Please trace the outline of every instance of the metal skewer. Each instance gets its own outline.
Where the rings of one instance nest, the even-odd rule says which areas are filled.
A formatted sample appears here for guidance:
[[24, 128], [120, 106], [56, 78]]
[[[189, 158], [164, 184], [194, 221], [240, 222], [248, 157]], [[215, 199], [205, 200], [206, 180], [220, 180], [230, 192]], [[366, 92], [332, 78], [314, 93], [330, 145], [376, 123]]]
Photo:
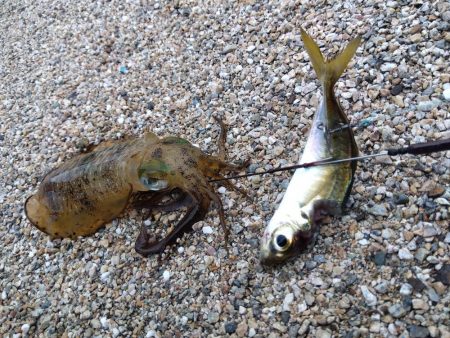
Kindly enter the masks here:
[[277, 168], [258, 173], [245, 174], [210, 180], [210, 182], [216, 182], [226, 180], [260, 175], [282, 171], [325, 165], [330, 165], [348, 162], [358, 161], [383, 156], [394, 156], [404, 154], [409, 154], [418, 155], [450, 150], [450, 138], [441, 140], [427, 142], [414, 144], [407, 147], [397, 148], [390, 148], [379, 153], [341, 159], [326, 158], [322, 160], [294, 165]]

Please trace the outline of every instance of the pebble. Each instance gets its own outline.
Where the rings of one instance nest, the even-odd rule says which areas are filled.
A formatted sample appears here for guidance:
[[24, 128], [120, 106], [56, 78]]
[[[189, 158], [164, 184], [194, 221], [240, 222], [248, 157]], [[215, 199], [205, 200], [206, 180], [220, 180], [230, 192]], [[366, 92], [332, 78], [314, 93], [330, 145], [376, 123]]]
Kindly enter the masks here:
[[282, 307], [283, 311], [290, 311], [290, 306], [291, 304], [294, 300], [294, 295], [293, 293], [289, 293], [285, 296]]
[[429, 332], [428, 328], [422, 326], [416, 325], [412, 325], [408, 327], [409, 336], [412, 338], [423, 338], [428, 337], [430, 333]]
[[403, 194], [394, 194], [394, 203], [398, 205], [403, 205], [408, 204], [409, 200], [409, 197], [407, 195]]
[[404, 316], [409, 310], [409, 308], [403, 306], [403, 304], [398, 304], [398, 303], [393, 305], [388, 308], [388, 311], [391, 316], [395, 318], [400, 318]]
[[398, 257], [403, 260], [412, 260], [414, 257], [412, 253], [406, 248], [401, 248], [398, 252]]
[[375, 205], [373, 207], [367, 208], [369, 209], [367, 211], [371, 214], [377, 216], [387, 216], [388, 214], [388, 212], [385, 206], [383, 205]]
[[21, 331], [23, 335], [25, 335], [29, 332], [30, 328], [30, 324], [26, 323], [27, 324], [23, 324], [21, 327]]
[[372, 292], [371, 293], [367, 287], [368, 286], [361, 286], [360, 288], [367, 305], [370, 306], [375, 306], [377, 303], [377, 298]]
[[229, 322], [224, 324], [226, 325], [224, 326], [225, 330], [226, 333], [231, 334], [235, 333], [237, 328], [237, 324], [234, 322]]
[[208, 226], [204, 226], [202, 229], [202, 232], [207, 235], [211, 234], [215, 231], [211, 228], [213, 227]]
[[448, 88], [443, 91], [443, 96], [446, 101], [450, 101], [450, 88]]
[[379, 251], [374, 254], [374, 261], [377, 266], [381, 266], [385, 265], [386, 261], [386, 253], [383, 251]]
[[330, 338], [332, 337], [331, 332], [325, 329], [320, 328], [316, 330], [315, 337], [318, 338]]
[[238, 337], [245, 337], [247, 335], [248, 331], [248, 327], [247, 323], [243, 322], [239, 323], [236, 330], [236, 335], [237, 333]]
[[400, 294], [404, 295], [408, 295], [412, 294], [413, 288], [410, 284], [406, 283], [403, 283], [401, 286], [400, 290]]
[[168, 281], [170, 279], [171, 275], [170, 271], [167, 271], [167, 270], [163, 272], [163, 279], [164, 281]]

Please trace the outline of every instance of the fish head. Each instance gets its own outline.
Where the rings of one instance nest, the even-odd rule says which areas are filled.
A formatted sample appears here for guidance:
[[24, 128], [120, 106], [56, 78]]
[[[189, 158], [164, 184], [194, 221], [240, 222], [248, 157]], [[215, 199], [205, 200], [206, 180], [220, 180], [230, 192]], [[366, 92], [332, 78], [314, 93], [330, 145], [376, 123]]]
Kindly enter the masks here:
[[285, 222], [279, 223], [276, 227], [272, 228], [269, 226], [264, 233], [261, 243], [260, 256], [261, 263], [265, 265], [275, 265], [283, 262], [295, 256], [304, 250], [306, 247], [310, 237], [311, 229], [310, 220], [302, 218], [301, 220], [294, 222]]

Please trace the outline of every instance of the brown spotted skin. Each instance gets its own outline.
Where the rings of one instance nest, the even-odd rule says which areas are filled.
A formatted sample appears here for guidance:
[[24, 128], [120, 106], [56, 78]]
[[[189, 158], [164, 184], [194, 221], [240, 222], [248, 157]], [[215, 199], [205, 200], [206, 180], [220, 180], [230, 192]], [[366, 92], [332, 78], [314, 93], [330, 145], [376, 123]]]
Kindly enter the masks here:
[[[218, 205], [222, 227], [225, 223], [220, 198], [208, 181], [215, 178], [221, 178], [224, 171], [238, 170], [243, 167], [224, 162], [225, 154], [221, 151], [218, 157], [206, 154], [186, 140], [175, 137], [160, 138], [149, 132], [144, 137], [125, 140], [98, 146], [88, 153], [77, 156], [51, 171], [45, 176], [36, 194], [27, 199], [25, 206], [26, 215], [33, 225], [53, 238], [74, 238], [93, 234], [106, 223], [117, 217], [128, 207], [145, 208], [161, 210], [172, 210], [182, 207], [187, 207], [188, 211], [184, 221], [180, 221], [173, 231], [159, 242], [143, 241], [146, 237], [143, 228], [135, 249], [144, 256], [162, 251], [166, 245], [173, 243], [183, 232], [189, 230], [192, 225], [205, 217], [211, 201]], [[169, 202], [161, 202], [175, 192], [179, 197]], [[153, 186], [153, 182], [164, 182], [163, 186]], [[221, 125], [223, 134], [226, 128]]]

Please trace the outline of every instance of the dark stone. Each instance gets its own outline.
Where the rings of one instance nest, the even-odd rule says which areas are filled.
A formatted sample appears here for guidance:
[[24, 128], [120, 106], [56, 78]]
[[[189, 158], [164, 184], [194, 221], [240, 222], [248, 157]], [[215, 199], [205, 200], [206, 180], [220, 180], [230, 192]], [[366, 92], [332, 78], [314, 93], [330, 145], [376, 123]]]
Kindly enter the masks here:
[[288, 337], [291, 338], [296, 338], [298, 336], [298, 332], [300, 328], [300, 325], [298, 324], [294, 325], [289, 326], [288, 333]]
[[410, 325], [408, 329], [410, 336], [410, 338], [422, 338], [429, 337], [430, 335], [428, 328], [422, 326], [416, 325]]
[[415, 292], [421, 292], [426, 287], [424, 283], [419, 279], [417, 278], [412, 277], [407, 280], [407, 281], [413, 288]]
[[395, 204], [400, 205], [404, 205], [408, 203], [409, 201], [409, 197], [407, 195], [403, 194], [394, 194], [394, 195], [393, 199]]
[[231, 334], [232, 334], [236, 331], [237, 327], [237, 324], [234, 322], [229, 322], [225, 324], [225, 329], [226, 333]]
[[450, 284], [450, 264], [444, 264], [441, 269], [436, 272], [436, 276], [435, 278], [436, 280], [441, 282], [445, 285], [449, 286]]
[[290, 312], [288, 311], [283, 311], [281, 314], [281, 318], [283, 323], [287, 325], [290, 319]]
[[395, 96], [401, 93], [403, 89], [403, 85], [401, 83], [397, 85], [393, 86], [391, 90], [391, 95]]
[[153, 102], [149, 101], [148, 103], [147, 101], [147, 109], [149, 110], [153, 110], [154, 108], [155, 107]]
[[378, 266], [382, 266], [385, 265], [386, 261], [386, 253], [383, 251], [378, 251], [373, 255], [373, 259], [374, 263]]

